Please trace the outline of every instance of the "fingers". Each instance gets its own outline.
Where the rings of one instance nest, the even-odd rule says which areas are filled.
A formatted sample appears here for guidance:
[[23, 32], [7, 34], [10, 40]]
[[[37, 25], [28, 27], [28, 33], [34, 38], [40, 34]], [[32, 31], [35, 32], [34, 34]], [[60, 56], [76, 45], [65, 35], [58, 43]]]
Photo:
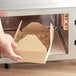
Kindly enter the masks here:
[[18, 62], [21, 60], [21, 56], [18, 55], [14, 53], [13, 55], [7, 56], [14, 60]]
[[8, 36], [9, 39], [10, 37], [10, 43], [11, 41], [12, 48], [16, 48], [18, 46], [15, 42], [11, 35], [6, 34], [4, 35]]
[[20, 61], [21, 60], [21, 56], [18, 55], [13, 51], [14, 50], [12, 49], [17, 47], [17, 44], [16, 44], [11, 36], [7, 34], [4, 35], [6, 35], [6, 39], [4, 39], [1, 45], [0, 45], [2, 49], [2, 53], [3, 55], [12, 59], [16, 61]]
[[[12, 58], [14, 60], [19, 61], [21, 58], [22, 57], [18, 55], [13, 52], [15, 54], [13, 54], [9, 57]], [[10, 35], [9, 36], [11, 40], [11, 44], [12, 48], [14, 48], [18, 47], [18, 46]], [[12, 49], [11, 48], [11, 50], [12, 50]]]
[[21, 58], [22, 57], [14, 53], [13, 48], [12, 50], [11, 44], [7, 44], [9, 45], [5, 45], [5, 47], [3, 47], [3, 51], [2, 52], [5, 56], [10, 58], [16, 61], [20, 61]]
[[18, 47], [18, 46], [15, 42], [13, 39], [11, 43], [13, 49], [14, 48]]

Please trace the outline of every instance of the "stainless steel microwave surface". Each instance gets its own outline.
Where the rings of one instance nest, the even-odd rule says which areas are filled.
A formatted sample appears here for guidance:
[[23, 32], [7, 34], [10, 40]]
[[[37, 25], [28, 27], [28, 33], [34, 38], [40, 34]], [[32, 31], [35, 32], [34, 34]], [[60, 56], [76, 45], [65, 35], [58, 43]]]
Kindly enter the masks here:
[[[4, 10], [5, 12], [5, 17], [2, 18], [2, 25], [4, 25], [4, 27], [8, 25], [9, 26], [11, 26], [13, 27], [13, 30], [15, 30], [14, 27], [14, 26], [12, 26], [12, 23], [14, 23], [15, 27], [17, 24], [17, 27], [20, 21], [21, 20], [23, 20], [23, 21], [24, 23], [27, 19], [26, 20], [25, 18], [31, 17], [32, 18], [28, 20], [34, 20], [33, 19], [32, 15], [33, 16], [34, 16], [38, 18], [37, 16], [49, 15], [50, 19], [52, 14], [53, 15], [55, 16], [55, 23], [52, 23], [52, 24], [54, 27], [55, 32], [54, 33], [53, 44], [51, 49], [50, 52], [46, 53], [49, 54], [48, 57], [47, 61], [62, 60], [72, 59], [76, 59], [76, 11], [75, 13], [76, 9], [76, 1], [74, 0], [40, 0], [42, 1], [34, 0], [27, 0], [29, 1], [23, 0], [0, 0], [0, 10]], [[16, 62], [11, 60], [11, 59], [3, 57], [1, 58], [0, 59], [0, 64], [3, 63], [16, 63]], [[25, 15], [24, 20], [19, 18], [16, 17], [21, 17], [22, 15], [23, 18]], [[5, 29], [5, 31], [10, 32], [10, 29]], [[65, 26], [68, 25], [68, 29], [65, 29]], [[16, 18], [19, 20], [14, 19]], [[49, 33], [53, 34], [52, 32]], [[44, 19], [43, 17], [42, 21]], [[46, 20], [48, 20], [47, 18]], [[44, 22], [46, 22], [45, 20]], [[50, 22], [51, 24], [51, 21]]]
[[64, 7], [75, 7], [76, 5], [76, 4], [75, 0], [26, 0], [28, 1], [24, 0], [0, 0], [0, 10], [7, 10], [18, 9], [16, 10], [21, 9], [35, 9], [39, 8], [37, 9], [44, 8], [51, 8]]

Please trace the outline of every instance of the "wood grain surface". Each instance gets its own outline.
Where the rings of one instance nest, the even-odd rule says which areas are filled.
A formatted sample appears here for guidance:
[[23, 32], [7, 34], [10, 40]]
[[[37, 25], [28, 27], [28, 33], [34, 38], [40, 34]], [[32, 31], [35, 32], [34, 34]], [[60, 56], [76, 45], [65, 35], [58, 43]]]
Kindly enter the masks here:
[[21, 64], [11, 64], [10, 68], [9, 69], [5, 69], [3, 66], [5, 65], [0, 65], [0, 75], [3, 76], [9, 76], [7, 75], [12, 76], [76, 76], [76, 60], [71, 60], [73, 61], [69, 60], [71, 61], [60, 61], [56, 62], [58, 61], [52, 62], [48, 62], [44, 65], [34, 64], [25, 64], [27, 63]]

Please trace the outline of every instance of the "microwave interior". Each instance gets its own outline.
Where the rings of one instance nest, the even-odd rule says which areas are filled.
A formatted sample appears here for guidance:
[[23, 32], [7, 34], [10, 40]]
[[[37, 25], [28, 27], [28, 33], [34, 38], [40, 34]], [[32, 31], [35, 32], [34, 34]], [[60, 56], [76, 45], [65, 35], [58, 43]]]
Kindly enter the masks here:
[[[1, 17], [2, 24], [5, 32], [10, 34], [14, 37], [17, 32], [17, 34], [15, 39], [16, 43], [17, 43], [21, 42], [24, 38], [27, 40], [22, 41], [25, 43], [23, 44], [24, 45], [20, 44], [21, 47], [21, 45], [24, 46], [24, 47], [26, 51], [26, 48], [30, 50], [29, 53], [31, 50], [32, 48], [32, 53], [34, 53], [35, 51], [37, 55], [36, 56], [38, 57], [36, 59], [35, 56], [36, 55], [32, 56], [33, 54], [31, 56], [31, 53], [29, 54], [28, 53], [28, 52], [24, 54], [23, 53], [24, 58], [27, 53], [27, 55], [30, 55], [29, 58], [27, 58], [27, 62], [39, 63], [46, 63], [43, 61], [47, 58], [45, 57], [47, 53], [45, 55], [44, 51], [45, 53], [45, 49], [46, 47], [46, 52], [48, 52], [50, 46], [51, 46], [50, 52], [49, 52], [51, 55], [62, 54], [68, 54], [69, 50], [68, 48], [69, 42], [68, 44], [69, 26], [69, 14], [67, 13], [62, 13], [60, 14], [52, 14], [36, 15], [20, 16], [13, 16], [5, 17]], [[51, 26], [53, 26], [54, 32], [51, 32], [55, 35], [52, 38], [53, 38], [52, 43], [52, 45], [50, 45], [51, 37], [50, 34], [51, 30], [50, 32]], [[22, 22], [20, 27], [18, 30], [19, 25], [22, 20]], [[21, 62], [26, 62], [26, 60], [24, 61]], [[36, 51], [38, 48], [38, 51], [36, 52]], [[32, 59], [32, 60], [29, 59], [33, 58]], [[30, 47], [32, 46], [33, 48]], [[42, 56], [40, 57], [37, 56]], [[31, 42], [32, 40], [32, 44]], [[40, 51], [39, 49], [40, 47]], [[43, 53], [43, 57], [42, 55]], [[1, 57], [3, 57], [2, 55]], [[36, 47], [36, 50], [35, 49]]]

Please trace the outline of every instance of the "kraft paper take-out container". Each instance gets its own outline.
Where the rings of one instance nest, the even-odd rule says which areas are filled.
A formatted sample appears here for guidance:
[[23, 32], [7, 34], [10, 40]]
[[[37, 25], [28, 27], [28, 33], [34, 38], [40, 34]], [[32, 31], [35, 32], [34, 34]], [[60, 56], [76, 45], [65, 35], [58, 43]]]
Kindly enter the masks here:
[[21, 58], [20, 62], [24, 62], [37, 63], [42, 63], [42, 64], [46, 63], [48, 57], [51, 50], [53, 40], [54, 34], [54, 29], [53, 24], [50, 23], [50, 25], [48, 29], [45, 25], [38, 23], [40, 22], [32, 22], [27, 25], [21, 29], [20, 30], [21, 26], [22, 20], [19, 25], [14, 38], [16, 42], [18, 45], [19, 46], [15, 49], [14, 50], [17, 54], [21, 55], [22, 59]]

